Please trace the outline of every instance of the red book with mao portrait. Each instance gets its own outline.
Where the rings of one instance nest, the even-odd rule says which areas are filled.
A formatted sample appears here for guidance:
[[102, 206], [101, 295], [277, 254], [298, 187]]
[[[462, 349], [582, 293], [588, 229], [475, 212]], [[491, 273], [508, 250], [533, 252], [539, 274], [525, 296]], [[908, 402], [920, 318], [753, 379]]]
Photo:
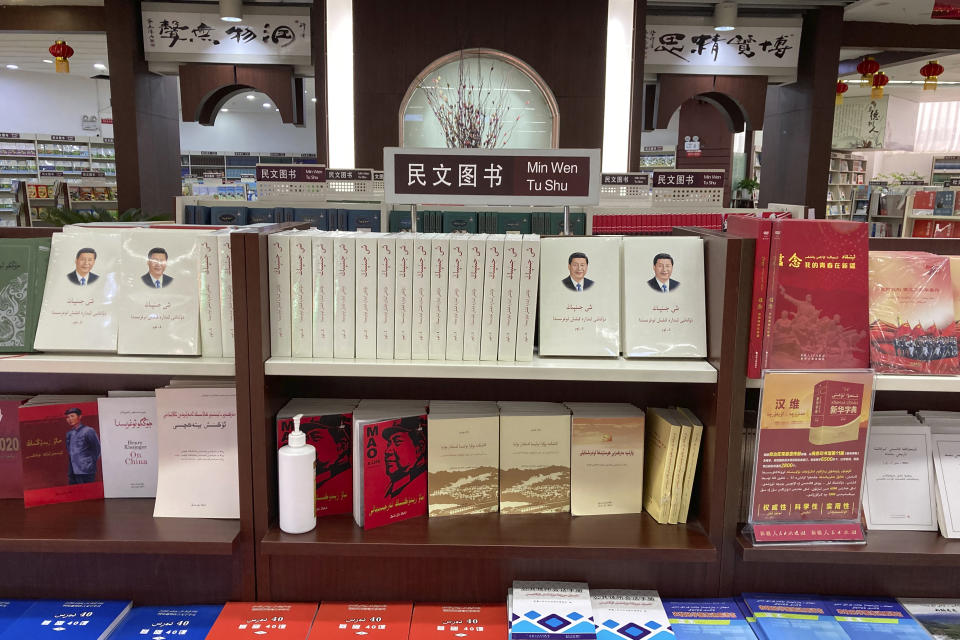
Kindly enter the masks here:
[[763, 341], [764, 357], [763, 369], [824, 369], [865, 368], [869, 365], [868, 342], [868, 231], [866, 223], [822, 220], [776, 220], [773, 224], [767, 294], [767, 309]]
[[48, 404], [38, 404], [41, 395], [19, 408], [21, 454], [22, 458], [24, 507], [30, 507], [58, 503], [104, 498], [100, 452], [98, 406], [95, 398], [82, 397], [83, 401], [73, 400]]

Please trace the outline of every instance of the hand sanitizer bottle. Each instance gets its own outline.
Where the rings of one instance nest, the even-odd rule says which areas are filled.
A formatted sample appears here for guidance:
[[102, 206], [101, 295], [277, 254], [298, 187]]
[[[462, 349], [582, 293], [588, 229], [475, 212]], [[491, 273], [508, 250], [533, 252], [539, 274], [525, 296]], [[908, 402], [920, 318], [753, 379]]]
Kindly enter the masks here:
[[314, 446], [306, 443], [306, 436], [300, 429], [302, 413], [294, 416], [294, 431], [288, 436], [288, 444], [278, 450], [279, 527], [283, 532], [297, 534], [311, 531], [316, 525], [316, 450]]

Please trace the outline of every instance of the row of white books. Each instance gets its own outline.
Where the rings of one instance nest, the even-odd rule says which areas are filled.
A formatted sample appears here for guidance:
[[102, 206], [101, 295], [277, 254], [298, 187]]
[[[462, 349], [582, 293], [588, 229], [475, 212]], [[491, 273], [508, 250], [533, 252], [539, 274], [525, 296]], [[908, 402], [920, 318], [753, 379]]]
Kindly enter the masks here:
[[146, 355], [201, 355], [211, 357], [232, 357], [234, 353], [232, 283], [229, 228], [215, 231], [198, 229], [104, 228], [69, 226], [52, 237], [51, 252], [34, 347], [42, 351], [86, 351]]
[[527, 361], [532, 360], [540, 257], [540, 239], [538, 235], [328, 232], [312, 230], [275, 233], [269, 237], [269, 265], [271, 354], [276, 357], [441, 360]]

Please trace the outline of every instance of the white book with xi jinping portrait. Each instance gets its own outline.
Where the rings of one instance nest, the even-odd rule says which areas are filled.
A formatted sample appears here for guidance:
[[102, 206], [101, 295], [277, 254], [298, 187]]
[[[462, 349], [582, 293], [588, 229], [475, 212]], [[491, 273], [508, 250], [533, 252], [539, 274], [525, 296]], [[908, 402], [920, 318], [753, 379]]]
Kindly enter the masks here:
[[540, 313], [539, 322], [540, 356], [619, 356], [620, 349], [620, 237], [612, 236], [542, 238], [541, 243], [540, 270]]
[[706, 357], [706, 330], [703, 240], [695, 237], [632, 237], [623, 239], [623, 353], [625, 357]]

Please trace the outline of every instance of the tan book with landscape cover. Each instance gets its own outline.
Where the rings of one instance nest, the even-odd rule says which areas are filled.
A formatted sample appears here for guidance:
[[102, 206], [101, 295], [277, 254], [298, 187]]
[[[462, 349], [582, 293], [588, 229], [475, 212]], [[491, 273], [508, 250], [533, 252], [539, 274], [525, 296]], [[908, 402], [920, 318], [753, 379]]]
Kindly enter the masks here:
[[692, 494], [703, 430], [703, 424], [691, 410], [682, 407], [677, 409], [682, 416], [690, 421], [692, 425], [691, 441], [689, 447], [684, 475], [683, 490], [679, 515], [679, 523], [687, 523]]
[[587, 515], [639, 513], [643, 510], [643, 491], [644, 414], [642, 410], [630, 404], [622, 403], [565, 403], [572, 412], [571, 439], [571, 515]]
[[671, 488], [669, 519], [669, 524], [677, 524], [679, 520], [680, 507], [682, 499], [684, 476], [692, 432], [692, 425], [677, 409], [670, 408], [671, 421], [680, 425], [681, 429]]
[[497, 402], [432, 401], [430, 405], [428, 420], [428, 513], [429, 517], [497, 512], [499, 507], [499, 418]]
[[570, 411], [561, 404], [544, 402], [500, 402], [500, 512], [504, 514], [529, 513], [565, 513], [570, 511]]
[[670, 410], [659, 408], [648, 408], [647, 413], [644, 446], [643, 503], [645, 510], [659, 523], [668, 525], [672, 483], [677, 458], [681, 429], [680, 425], [670, 421]]

